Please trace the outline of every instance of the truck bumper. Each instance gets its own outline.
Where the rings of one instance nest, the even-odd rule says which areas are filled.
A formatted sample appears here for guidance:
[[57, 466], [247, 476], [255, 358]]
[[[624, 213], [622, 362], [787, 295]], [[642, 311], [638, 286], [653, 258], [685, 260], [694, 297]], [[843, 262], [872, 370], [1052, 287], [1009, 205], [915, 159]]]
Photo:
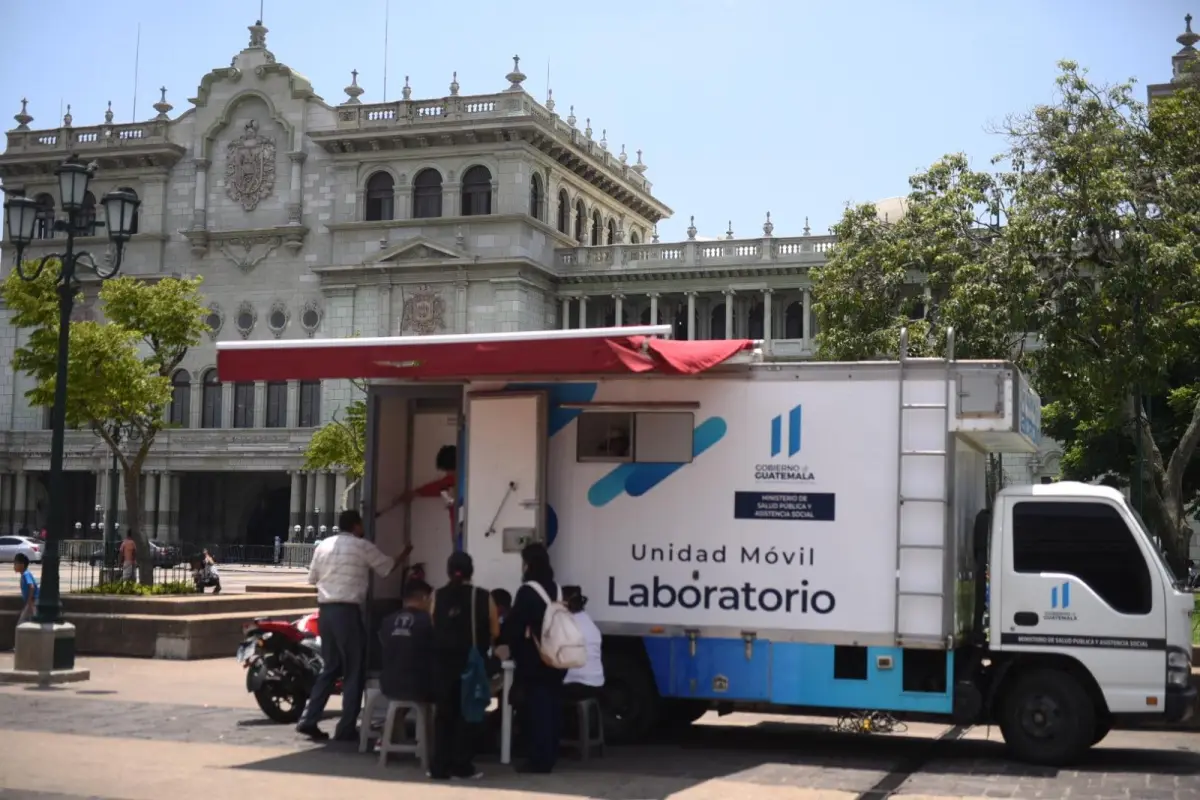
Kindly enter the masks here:
[[1197, 701], [1198, 692], [1194, 682], [1185, 687], [1168, 687], [1165, 698], [1165, 720], [1170, 723], [1178, 723], [1186, 721], [1194, 715]]

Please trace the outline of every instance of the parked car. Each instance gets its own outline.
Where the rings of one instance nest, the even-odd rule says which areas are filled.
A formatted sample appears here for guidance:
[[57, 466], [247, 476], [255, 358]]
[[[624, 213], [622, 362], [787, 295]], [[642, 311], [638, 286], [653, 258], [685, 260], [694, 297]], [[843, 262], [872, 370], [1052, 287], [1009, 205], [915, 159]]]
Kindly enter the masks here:
[[22, 553], [28, 557], [31, 563], [40, 563], [43, 558], [44, 545], [36, 539], [26, 536], [0, 536], [0, 562], [13, 562], [17, 553]]
[[[160, 568], [174, 568], [183, 562], [179, 549], [175, 547], [161, 544], [155, 541], [149, 541], [149, 545], [152, 554], [153, 566]], [[94, 550], [89, 560], [92, 566], [96, 566], [104, 563], [104, 547], [99, 547]], [[116, 560], [115, 544], [112, 560]]]

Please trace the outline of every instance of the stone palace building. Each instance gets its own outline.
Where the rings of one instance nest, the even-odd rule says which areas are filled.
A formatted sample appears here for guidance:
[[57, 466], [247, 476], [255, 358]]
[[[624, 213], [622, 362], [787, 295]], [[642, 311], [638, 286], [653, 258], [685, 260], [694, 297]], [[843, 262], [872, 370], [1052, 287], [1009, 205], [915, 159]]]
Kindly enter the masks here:
[[[440, 98], [415, 99], [406, 79], [402, 100], [364, 105], [355, 73], [340, 105], [323, 101], [303, 75], [279, 62], [267, 46], [267, 29], [256, 22], [244, 50], [202, 78], [186, 112], [174, 117], [164, 89], [153, 119], [131, 124], [114, 123], [111, 108], [100, 125], [77, 127], [70, 109], [53, 127], [36, 126], [24, 100], [0, 160], [4, 188], [45, 203], [45, 218], [28, 259], [60, 247], [52, 227], [58, 188], [52, 171], [70, 152], [100, 167], [92, 186], [96, 198], [115, 187], [134, 191], [143, 203], [121, 271], [149, 280], [168, 275], [202, 275], [212, 332], [173, 376], [172, 428], [160, 435], [145, 468], [145, 524], [160, 540], [267, 543], [297, 526], [331, 526], [347, 481], [343, 474], [303, 470], [303, 452], [314, 429], [331, 419], [356, 391], [345, 382], [222, 383], [215, 369], [215, 341], [226, 339], [325, 337], [485, 332], [657, 322], [672, 325], [677, 338], [755, 337], [776, 354], [810, 355], [816, 331], [808, 270], [821, 265], [834, 240], [824, 235], [776, 236], [769, 213], [752, 236], [700, 239], [693, 223], [684, 242], [659, 242], [655, 225], [673, 212], [653, 194], [642, 153], [612, 145], [574, 117], [528, 94], [517, 57], [497, 92], [465, 96], [454, 79]], [[0, 532], [39, 528], [46, 519], [50, 439], [47, 414], [24, 401], [30, 379], [0, 368]], [[102, 442], [87, 431], [67, 432], [70, 519], [86, 535], [105, 513], [111, 456]], [[1014, 479], [1031, 480], [1057, 473], [1057, 453], [1049, 451], [1013, 465]], [[0, 304], [0, 364], [7, 364], [21, 336]], [[102, 233], [79, 243], [94, 250], [108, 246]], [[97, 285], [85, 284], [85, 298], [94, 299]]]

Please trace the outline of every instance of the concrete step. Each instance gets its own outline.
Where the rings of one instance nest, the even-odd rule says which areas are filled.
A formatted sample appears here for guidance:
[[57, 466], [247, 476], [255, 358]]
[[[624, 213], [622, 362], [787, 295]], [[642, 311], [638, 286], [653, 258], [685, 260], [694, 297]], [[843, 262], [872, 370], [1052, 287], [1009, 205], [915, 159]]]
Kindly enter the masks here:
[[299, 583], [297, 584], [249, 584], [245, 586], [244, 591], [248, 593], [297, 594], [316, 596], [316, 588], [306, 583]]

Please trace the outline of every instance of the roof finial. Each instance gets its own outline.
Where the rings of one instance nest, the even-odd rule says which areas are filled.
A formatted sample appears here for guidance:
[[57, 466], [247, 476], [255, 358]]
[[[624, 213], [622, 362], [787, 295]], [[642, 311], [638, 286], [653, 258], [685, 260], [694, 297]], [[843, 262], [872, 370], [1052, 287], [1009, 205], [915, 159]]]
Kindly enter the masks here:
[[351, 73], [352, 77], [352, 83], [345, 87], [344, 91], [348, 98], [343, 105], [353, 105], [362, 103], [358, 98], [363, 94], [365, 90], [357, 84], [357, 79], [358, 73], [357, 69], [352, 69]]
[[640, 149], [636, 151], [637, 157], [637, 161], [633, 168], [636, 171], [640, 174], [642, 174], [646, 171], [647, 167], [643, 162], [642, 156], [644, 152]]
[[526, 75], [520, 71], [519, 66], [520, 59], [518, 55], [514, 55], [513, 60], [513, 71], [504, 77], [510, 81], [510, 86], [506, 91], [512, 92], [523, 91], [521, 84], [526, 78]]
[[585, 128], [584, 133], [586, 138], [591, 139], [592, 137], [592, 129], [590, 125], [590, 118], [586, 118], [585, 123]]
[[811, 236], [811, 230], [809, 224], [809, 219], [806, 215], [803, 231], [803, 236]]
[[266, 44], [266, 36], [268, 29], [262, 23], [261, 19], [255, 21], [254, 25], [248, 27], [250, 34], [250, 39], [248, 48], [265, 48]]
[[405, 83], [402, 92], [402, 96], [403, 100], [407, 101], [411, 101], [412, 91], [409, 82], [409, 77], [407, 74], [405, 77]]
[[624, 165], [627, 161], [626, 147], [622, 143], [619, 157], [619, 161]]
[[693, 241], [696, 237], [697, 233], [697, 229], [694, 223], [694, 214], [690, 218], [690, 222], [687, 231], [688, 239]]
[[164, 86], [160, 87], [161, 97], [159, 102], [152, 106], [158, 112], [156, 119], [161, 121], [169, 119], [168, 112], [174, 107], [166, 101], [166, 96], [167, 88]]
[[1195, 44], [1200, 41], [1200, 34], [1193, 33], [1191, 25], [1193, 18], [1190, 13], [1185, 16], [1185, 32], [1178, 37], [1176, 41], [1186, 49], [1192, 49]]
[[652, 243], [658, 244], [660, 241], [659, 233], [657, 229], [657, 224], [655, 223], [652, 230]]
[[577, 119], [574, 113], [574, 108], [571, 104], [569, 111], [569, 115], [567, 119], [568, 125], [572, 128], [576, 128]]
[[71, 112], [71, 106], [69, 103], [66, 108], [66, 112], [63, 118], [63, 127], [68, 128], [72, 127], [73, 119]]
[[108, 124], [112, 124], [114, 116], [114, 113], [112, 109], [112, 103], [110, 99], [107, 105], [107, 109], [104, 115], [105, 123]]
[[602, 129], [602, 137], [600, 141], [600, 146], [602, 150], [606, 150], [607, 148], [606, 129]]
[[33, 117], [27, 113], [27, 104], [28, 102], [26, 98], [22, 98], [21, 103], [21, 111], [16, 115], [14, 115], [14, 119], [18, 124], [17, 130], [28, 130], [29, 123], [33, 121]]
[[457, 73], [455, 70], [452, 75], [452, 81], [450, 85], [450, 96], [457, 96], [459, 91], [460, 86], [457, 80]]
[[766, 220], [763, 226], [763, 233], [765, 237], [771, 237], [773, 232], [774, 226], [771, 220], [771, 215], [769, 211], [766, 214]]
[[552, 89], [547, 89], [547, 95], [546, 108], [553, 114], [555, 107], [555, 102], [553, 98], [553, 94]]
[[731, 219], [728, 223], [727, 234], [726, 239], [731, 240], [735, 237], [732, 228], [732, 224]]

